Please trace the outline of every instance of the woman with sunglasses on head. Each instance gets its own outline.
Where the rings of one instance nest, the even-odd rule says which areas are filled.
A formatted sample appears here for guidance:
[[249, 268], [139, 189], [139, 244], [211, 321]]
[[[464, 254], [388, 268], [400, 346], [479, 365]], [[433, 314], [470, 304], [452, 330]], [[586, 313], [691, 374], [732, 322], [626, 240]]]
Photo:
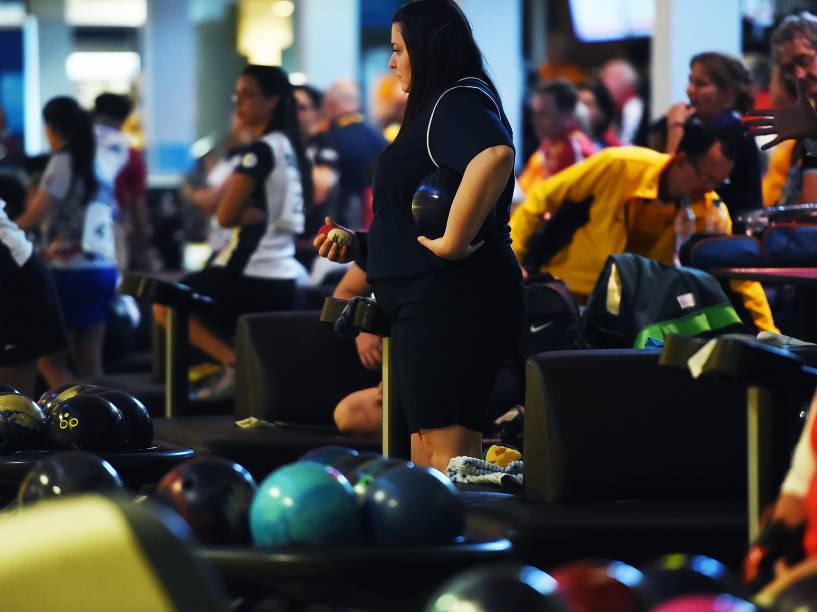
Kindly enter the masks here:
[[[445, 471], [451, 458], [460, 455], [481, 456], [481, 431], [494, 381], [503, 359], [521, 331], [524, 320], [521, 273], [510, 246], [508, 219], [513, 187], [514, 152], [511, 132], [496, 89], [487, 74], [467, 19], [453, 0], [418, 0], [401, 7], [393, 16], [391, 38], [393, 52], [389, 64], [408, 96], [406, 112], [397, 138], [373, 164], [374, 219], [368, 234], [349, 232], [350, 243], [342, 245], [319, 233], [314, 242], [321, 255], [337, 261], [363, 260], [379, 305], [390, 319], [393, 344], [392, 384], [411, 433], [412, 461]], [[438, 237], [423, 236], [412, 218], [412, 199], [422, 183], [446, 173], [457, 181], [447, 219]]]
[[[211, 211], [221, 227], [232, 228], [232, 239], [212, 260], [208, 267], [183, 279], [184, 283], [214, 300], [213, 308], [205, 315], [192, 315], [190, 321], [190, 343], [224, 365], [223, 374], [197, 393], [196, 399], [224, 399], [232, 394], [235, 384], [235, 351], [228, 339], [233, 335], [238, 316], [252, 312], [288, 310], [296, 305], [297, 284], [306, 277], [306, 270], [295, 258], [295, 238], [304, 228], [304, 204], [312, 199], [312, 185], [300, 133], [292, 87], [285, 71], [278, 67], [249, 65], [242, 70], [237, 82], [234, 98], [236, 119], [253, 137], [253, 142], [238, 151], [234, 170], [219, 189], [220, 196], [212, 205]], [[166, 320], [166, 308], [154, 306], [154, 317], [162, 325]]]
[[[690, 72], [687, 90], [689, 104], [681, 103], [673, 105], [667, 113], [667, 152], [674, 153], [683, 134], [683, 124], [694, 114], [704, 125], [711, 124], [717, 126], [740, 125], [741, 116], [753, 106], [751, 74], [739, 59], [718, 52], [706, 52], [694, 56], [690, 62]], [[759, 150], [753, 138], [747, 134], [742, 138], [735, 166], [727, 182], [717, 187], [716, 191], [726, 204], [732, 214], [747, 210], [763, 207], [762, 185], [762, 169]]]

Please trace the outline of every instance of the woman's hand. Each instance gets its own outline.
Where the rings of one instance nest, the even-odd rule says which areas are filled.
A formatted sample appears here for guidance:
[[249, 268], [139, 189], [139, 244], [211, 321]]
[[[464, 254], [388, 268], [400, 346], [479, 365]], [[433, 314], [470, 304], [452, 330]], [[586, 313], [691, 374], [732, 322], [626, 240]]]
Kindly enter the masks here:
[[448, 260], [460, 260], [468, 257], [483, 245], [484, 240], [474, 244], [458, 245], [452, 245], [450, 240], [447, 240], [445, 234], [441, 237], [436, 239], [430, 239], [425, 236], [418, 236], [418, 242], [440, 258]]
[[684, 103], [677, 103], [670, 107], [669, 111], [667, 113], [667, 120], [668, 128], [681, 127], [685, 124], [690, 117], [694, 114], [696, 109], [692, 106]]
[[748, 129], [749, 134], [753, 136], [776, 135], [774, 139], [760, 147], [764, 150], [768, 149], [787, 139], [808, 138], [817, 138], [817, 114], [810, 103], [805, 80], [800, 78], [797, 83], [797, 97], [795, 103], [782, 109], [752, 109], [746, 113], [743, 123]]
[[380, 337], [374, 334], [365, 332], [361, 332], [355, 339], [357, 350], [361, 363], [366, 369], [373, 370], [380, 370], [382, 362], [382, 342]]
[[349, 234], [350, 238], [350, 242], [341, 246], [338, 242], [329, 239], [328, 235], [320, 232], [313, 241], [313, 245], [317, 250], [319, 255], [337, 263], [348, 263], [358, 258], [360, 254], [360, 245], [355, 234], [352, 230], [336, 224], [330, 217], [325, 217], [325, 226], [333, 226]]

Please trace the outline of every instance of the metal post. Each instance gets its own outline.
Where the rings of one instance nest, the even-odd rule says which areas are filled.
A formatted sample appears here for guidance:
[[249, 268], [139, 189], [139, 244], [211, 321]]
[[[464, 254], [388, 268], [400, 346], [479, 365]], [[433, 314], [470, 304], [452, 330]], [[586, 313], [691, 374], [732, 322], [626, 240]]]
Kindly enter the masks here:
[[747, 489], [749, 532], [749, 542], [754, 541], [760, 533], [760, 519], [763, 508], [775, 498], [775, 484], [772, 477], [774, 472], [772, 450], [772, 394], [767, 388], [752, 386], [747, 388], [747, 448], [748, 484]]
[[395, 387], [392, 383], [393, 340], [388, 337], [383, 337], [382, 379], [383, 383], [382, 418], [382, 451], [384, 456], [405, 459], [411, 459], [410, 436], [405, 419], [401, 412], [401, 407], [398, 400]]
[[170, 306], [167, 309], [167, 319], [165, 345], [165, 376], [166, 392], [165, 417], [170, 418], [183, 415], [186, 411], [188, 399], [188, 374], [187, 370], [188, 328], [189, 315], [185, 310]]

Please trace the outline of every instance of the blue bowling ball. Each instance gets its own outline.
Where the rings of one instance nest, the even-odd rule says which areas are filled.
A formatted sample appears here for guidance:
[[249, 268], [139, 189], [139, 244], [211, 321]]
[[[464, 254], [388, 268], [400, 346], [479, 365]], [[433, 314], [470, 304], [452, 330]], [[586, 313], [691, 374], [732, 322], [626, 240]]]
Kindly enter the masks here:
[[471, 612], [503, 612], [507, 610], [524, 610], [530, 612], [567, 612], [569, 608], [566, 602], [558, 593], [556, 580], [537, 568], [516, 563], [505, 562], [496, 564], [480, 565], [464, 571], [452, 577], [440, 587], [427, 603], [424, 612], [447, 612], [455, 610], [467, 610]]
[[354, 457], [358, 455], [358, 451], [350, 448], [338, 446], [323, 446], [310, 450], [299, 458], [300, 462], [308, 461], [325, 465], [329, 465], [338, 460], [344, 457]]
[[384, 472], [368, 486], [363, 503], [364, 520], [375, 542], [391, 544], [435, 544], [453, 542], [462, 535], [465, 527], [465, 506], [460, 494], [448, 478], [435, 469], [427, 467], [395, 467]]
[[415, 467], [412, 462], [400, 459], [381, 456], [377, 458], [369, 460], [356, 467], [348, 478], [354, 489], [360, 503], [362, 504], [367, 490], [377, 477], [386, 471], [398, 467]]
[[360, 518], [354, 492], [346, 478], [335, 469], [310, 461], [304, 461], [283, 466], [271, 474], [262, 482], [250, 508], [250, 529], [255, 543], [264, 546], [278, 546], [290, 544], [339, 544], [353, 542], [360, 534]]
[[356, 481], [353, 478], [353, 474], [358, 467], [370, 461], [382, 459], [382, 454], [368, 451], [362, 451], [355, 455], [348, 455], [342, 456], [326, 465], [333, 467], [346, 477], [350, 484], [354, 487]]

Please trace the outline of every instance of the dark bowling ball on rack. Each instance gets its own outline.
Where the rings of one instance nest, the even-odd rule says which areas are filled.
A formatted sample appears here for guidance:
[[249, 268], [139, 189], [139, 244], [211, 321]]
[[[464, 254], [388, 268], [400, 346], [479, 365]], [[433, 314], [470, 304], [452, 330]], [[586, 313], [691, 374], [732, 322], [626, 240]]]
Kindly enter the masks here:
[[391, 544], [429, 544], [452, 543], [463, 534], [465, 527], [465, 505], [458, 491], [447, 477], [433, 468], [419, 466], [414, 468], [398, 467], [385, 471], [367, 488], [362, 508], [364, 520], [376, 542]]
[[120, 450], [124, 448], [128, 436], [124, 417], [121, 411], [109, 401], [96, 395], [88, 393], [76, 395], [54, 405], [47, 419], [48, 436], [56, 446], [78, 450]]
[[39, 405], [32, 400], [22, 395], [9, 393], [0, 395], [0, 454], [9, 454], [21, 450], [41, 449], [47, 447], [46, 430], [46, 417]]
[[411, 213], [418, 230], [418, 234], [433, 239], [441, 237], [445, 231], [451, 206], [460, 182], [460, 177], [450, 169], [441, 167], [423, 180], [413, 195], [411, 206]]
[[210, 457], [187, 461], [175, 467], [162, 478], [157, 487], [157, 498], [169, 504], [191, 527], [203, 543], [213, 545], [240, 545], [249, 543], [249, 509], [257, 488], [254, 479], [243, 466], [226, 459]]
[[684, 595], [695, 593], [700, 594], [710, 593], [743, 596], [743, 589], [738, 581], [721, 562], [706, 556], [676, 553], [662, 556], [650, 562], [643, 567], [643, 578], [637, 587], [646, 605], [650, 609], [665, 601]]
[[400, 459], [381, 456], [366, 462], [360, 465], [352, 471], [349, 481], [352, 485], [357, 496], [359, 503], [363, 503], [366, 491], [371, 484], [379, 475], [388, 470], [398, 467], [406, 467], [411, 468], [415, 466], [412, 462]]
[[68, 383], [48, 390], [40, 397], [37, 403], [42, 407], [47, 417], [48, 417], [54, 406], [64, 401], [80, 394], [89, 393], [94, 393], [105, 389], [95, 385], [76, 383]]
[[[761, 609], [747, 600], [726, 594], [710, 593], [712, 594], [692, 594], [674, 598], [651, 609], [650, 612], [757, 612]], [[812, 606], [807, 608], [795, 608], [790, 611], [807, 612], [814, 609]], [[774, 611], [789, 612], [788, 610], [775, 607]]]
[[448, 612], [454, 610], [467, 610], [471, 612], [504, 612], [508, 610], [523, 610], [527, 612], [567, 612], [571, 609], [557, 591], [557, 583], [552, 577], [535, 567], [509, 562], [479, 565], [455, 575], [443, 584], [430, 598], [425, 608], [425, 612]]
[[18, 504], [25, 505], [51, 498], [62, 498], [75, 494], [96, 492], [107, 494], [123, 492], [123, 483], [115, 469], [104, 459], [91, 453], [72, 451], [55, 453], [40, 461], [28, 471], [20, 486], [18, 494]]
[[353, 472], [361, 465], [370, 461], [382, 458], [382, 454], [369, 451], [361, 451], [356, 455], [349, 455], [341, 457], [326, 464], [336, 469], [347, 478], [352, 486], [356, 483], [352, 481]]
[[311, 450], [300, 457], [298, 461], [303, 462], [307, 461], [327, 465], [334, 461], [336, 461], [343, 457], [355, 456], [359, 455], [358, 451], [347, 447], [335, 446], [323, 446]]
[[21, 394], [19, 390], [12, 386], [0, 383], [0, 394], [8, 394], [6, 393], [15, 394]]
[[139, 399], [125, 392], [112, 390], [104, 390], [95, 395], [107, 400], [120, 410], [124, 418], [127, 431], [127, 437], [125, 448], [136, 450], [148, 448], [153, 445], [154, 428], [151, 417], [147, 408]]
[[551, 574], [558, 584], [558, 592], [569, 605], [570, 610], [580, 610], [584, 612], [635, 612], [644, 608], [640, 596], [635, 589], [642, 579], [641, 571], [630, 565], [619, 561], [578, 560], [556, 568]]

